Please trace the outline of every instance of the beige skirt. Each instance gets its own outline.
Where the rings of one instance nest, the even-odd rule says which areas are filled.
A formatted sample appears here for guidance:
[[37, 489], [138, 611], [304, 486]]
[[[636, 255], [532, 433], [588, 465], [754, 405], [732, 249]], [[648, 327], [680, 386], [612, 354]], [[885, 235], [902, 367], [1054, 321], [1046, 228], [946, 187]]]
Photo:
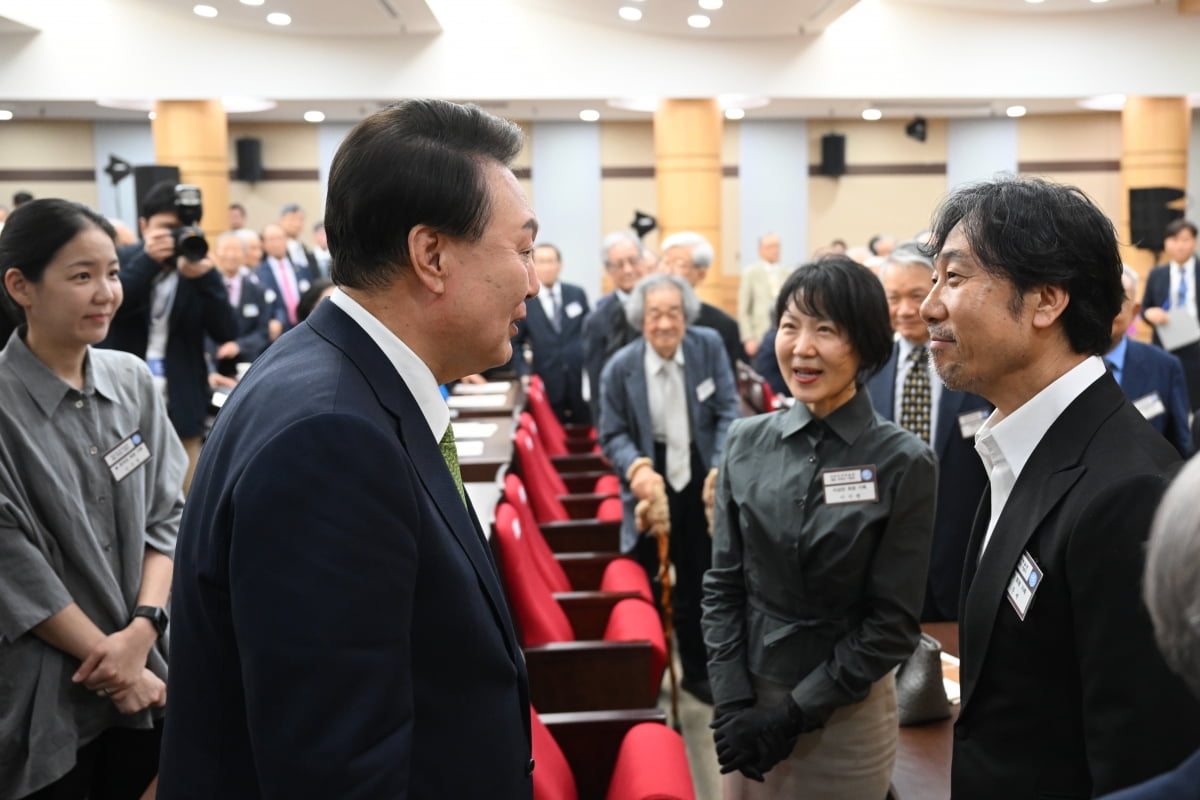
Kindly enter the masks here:
[[[723, 800], [884, 800], [887, 795], [897, 751], [898, 725], [894, 673], [890, 673], [875, 683], [867, 697], [859, 703], [838, 709], [823, 728], [800, 736], [791, 755], [768, 772], [764, 784], [751, 780], [738, 773], [722, 776]], [[770, 707], [782, 702], [790, 688], [754, 678], [758, 707]]]

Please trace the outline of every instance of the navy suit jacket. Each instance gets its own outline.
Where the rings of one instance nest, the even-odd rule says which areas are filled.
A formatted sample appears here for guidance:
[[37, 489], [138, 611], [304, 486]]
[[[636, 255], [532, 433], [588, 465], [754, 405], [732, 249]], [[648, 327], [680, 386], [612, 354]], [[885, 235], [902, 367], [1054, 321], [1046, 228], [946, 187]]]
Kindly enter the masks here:
[[[264, 260], [253, 270], [263, 288], [268, 300], [271, 304], [273, 317], [279, 320], [283, 326], [284, 331], [290, 330], [292, 326], [288, 318], [283, 296], [268, 257], [264, 255]], [[297, 301], [311, 285], [315, 277], [309, 270], [307, 266], [297, 266], [288, 255], [283, 260], [292, 266], [298, 290]]]
[[[204, 337], [226, 342], [237, 337], [237, 320], [228, 300], [219, 270], [213, 268], [200, 277], [189, 279], [180, 275], [169, 315], [168, 332], [164, 361], [169, 416], [178, 435], [185, 438], [203, 436], [210, 394]], [[147, 349], [155, 278], [163, 271], [163, 265], [145, 254], [143, 243], [135, 243], [119, 250], [121, 268], [119, 276], [124, 292], [124, 300], [114, 316], [108, 335], [100, 346], [132, 353], [144, 359]]]
[[208, 338], [205, 344], [216, 371], [232, 378], [236, 373], [236, 365], [240, 362], [251, 362], [263, 352], [269, 343], [269, 323], [273, 306], [266, 301], [265, 292], [254, 273], [250, 272], [236, 278], [240, 283], [240, 293], [237, 305], [234, 310], [238, 326], [236, 341], [239, 346], [239, 355], [230, 359], [216, 360], [216, 350], [221, 343]]
[[[1174, 305], [1174, 298], [1170, 298], [1170, 263], [1155, 266], [1147, 277], [1142, 303], [1143, 308], [1141, 314], [1144, 320], [1145, 311], [1150, 308], [1164, 308], [1170, 314]], [[1200, 264], [1193, 255], [1190, 278], [1194, 292], [1200, 293]], [[1155, 329], [1153, 336], [1154, 345], [1163, 346]]]
[[584, 346], [584, 369], [589, 382], [593, 424], [599, 426], [600, 408], [600, 381], [602, 370], [612, 356], [623, 347], [641, 336], [641, 332], [629, 325], [622, 303], [614, 291], [601, 297], [588, 316], [583, 329]]
[[[1110, 375], [1102, 375], [1065, 409], [1038, 443], [1014, 485], [985, 550], [979, 555], [990, 517], [990, 488], [985, 490], [967, 552], [959, 630], [962, 702], [955, 728], [952, 765], [952, 797], [958, 800], [1004, 800], [1039, 797], [1087, 798], [1124, 788], [1173, 768], [1200, 746], [1200, 706], [1160, 657], [1141, 592], [1145, 542], [1161, 493], [1180, 465], [1179, 455], [1133, 408]], [[1026, 552], [1042, 571], [1024, 620], [1006, 597], [1019, 561]]]
[[[547, 398], [561, 421], [590, 425], [590, 412], [581, 395], [584, 354], [583, 332], [589, 309], [586, 293], [581, 287], [560, 282], [562, 294], [560, 329], [556, 331], [546, 314], [540, 299], [535, 298], [526, 301], [527, 317], [517, 323], [518, 335], [513, 339], [514, 361], [518, 374], [525, 375], [531, 371], [542, 377], [545, 387]], [[530, 344], [533, 356], [532, 370], [520, 355], [522, 346], [527, 340]]]
[[1191, 456], [1193, 447], [1189, 423], [1189, 406], [1186, 382], [1182, 365], [1177, 357], [1163, 350], [1128, 338], [1120, 384], [1123, 391], [1132, 402], [1157, 392], [1165, 411], [1148, 419], [1149, 423], [1173, 445], [1183, 458]]
[[[621, 538], [621, 550], [628, 553], [635, 545], [639, 534], [635, 522], [636, 500], [625, 477], [629, 467], [639, 457], [654, 458], [655, 448], [645, 369], [645, 338], [639, 338], [616, 353], [605, 367], [601, 377], [600, 394], [602, 408], [598, 436], [604, 453], [620, 478], [624, 515]], [[687, 328], [682, 344], [684, 355], [684, 386], [692, 444], [706, 468], [718, 467], [729, 424], [740, 416], [736, 385], [720, 336], [709, 328]], [[693, 481], [705, 477], [692, 475]]]
[[422, 799], [485, 797], [525, 800], [531, 798], [529, 704], [525, 669], [491, 556], [476, 516], [459, 494], [424, 415], [388, 358], [347, 314], [330, 301], [270, 347], [231, 394], [203, 450], [178, 538], [172, 595], [170, 692], [158, 789], [160, 800], [261, 798]]
[[[973, 437], [962, 437], [958, 421], [960, 415], [981, 409], [990, 411], [992, 406], [983, 398], [943, 386], [938, 407], [938, 418], [934, 420], [932, 447], [939, 461], [936, 514], [925, 601], [922, 616], [923, 621], [952, 620], [957, 619], [964, 558], [979, 501], [987, 484], [987, 474], [975, 449]], [[889, 362], [866, 383], [876, 411], [886, 419], [895, 422], [895, 388], [899, 351], [897, 342]]]
[[1176, 769], [1134, 787], [1106, 796], [1101, 800], [1200, 800], [1200, 751], [1199, 751]]

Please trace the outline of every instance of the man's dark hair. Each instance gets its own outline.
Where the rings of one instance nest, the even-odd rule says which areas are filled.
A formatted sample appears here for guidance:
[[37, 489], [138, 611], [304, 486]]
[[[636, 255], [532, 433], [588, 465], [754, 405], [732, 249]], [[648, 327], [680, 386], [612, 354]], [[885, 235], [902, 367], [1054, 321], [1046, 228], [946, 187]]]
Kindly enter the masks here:
[[34, 196], [30, 193], [26, 191], [18, 191], [13, 194], [12, 201], [14, 208], [18, 207], [33, 200]]
[[1198, 231], [1197, 226], [1189, 220], [1181, 218], [1174, 220], [1168, 223], [1164, 231], [1164, 239], [1172, 238], [1180, 233], [1185, 229], [1191, 232], [1192, 236], [1196, 238]]
[[357, 125], [340, 146], [331, 164], [325, 218], [328, 245], [335, 258], [330, 272], [335, 284], [360, 289], [385, 288], [411, 263], [407, 239], [413, 227], [424, 223], [444, 234], [474, 242], [482, 236], [492, 213], [490, 189], [483, 170], [490, 162], [508, 166], [521, 149], [522, 135], [517, 125], [491, 115], [473, 105], [462, 105], [440, 100], [419, 99], [399, 102], [379, 111]]
[[562, 257], [560, 249], [556, 245], [545, 242], [534, 244], [534, 250], [542, 248], [550, 249], [555, 253], [556, 259], [560, 264], [562, 261]]
[[994, 181], [971, 184], [955, 190], [936, 212], [928, 250], [936, 255], [941, 253], [952, 230], [959, 225], [982, 268], [1013, 285], [1008, 308], [1015, 319], [1020, 317], [1024, 294], [1038, 286], [1064, 287], [1070, 299], [1061, 316], [1063, 328], [1073, 352], [1099, 355], [1111, 347], [1111, 325], [1123, 302], [1122, 265], [1113, 224], [1079, 188], [1034, 178], [1005, 177]]
[[791, 303], [804, 315], [833, 322], [849, 340], [860, 361], [858, 381], [863, 382], [880, 370], [890, 359], [893, 347], [893, 334], [886, 297], [880, 282], [871, 271], [846, 256], [830, 254], [816, 262], [803, 265], [793, 271], [781, 288], [774, 309], [774, 318], [778, 322]]
[[237, 202], [234, 202], [229, 204], [229, 210], [237, 210], [245, 214], [246, 211], [243, 205]]
[[139, 207], [139, 217], [148, 221], [154, 214], [168, 213], [177, 214], [175, 199], [175, 188], [177, 184], [173, 181], [168, 180], [158, 182], [151, 187], [144, 196]]

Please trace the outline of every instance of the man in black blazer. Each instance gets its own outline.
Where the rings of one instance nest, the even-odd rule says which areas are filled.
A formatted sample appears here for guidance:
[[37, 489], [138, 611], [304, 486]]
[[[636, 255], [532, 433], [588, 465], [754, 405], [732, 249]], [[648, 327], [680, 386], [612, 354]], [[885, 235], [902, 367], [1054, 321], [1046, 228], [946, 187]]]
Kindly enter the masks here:
[[1137, 300], [1138, 274], [1125, 265], [1123, 269], [1122, 284], [1124, 293], [1121, 311], [1114, 320], [1111, 335], [1111, 348], [1104, 356], [1105, 363], [1128, 398], [1154, 428], [1168, 440], [1185, 459], [1192, 455], [1193, 445], [1189, 422], [1189, 407], [1186, 382], [1182, 365], [1177, 357], [1163, 350], [1129, 338], [1126, 333], [1141, 307]]
[[[890, 360], [866, 384], [876, 411], [888, 420], [902, 424], [908, 422], [915, 433], [933, 447], [939, 461], [936, 518], [921, 621], [956, 620], [965, 554], [977, 508], [988, 478], [974, 449], [974, 433], [990, 413], [991, 405], [981, 397], [945, 387], [928, 359], [929, 334], [919, 308], [930, 288], [933, 263], [916, 244], [901, 244], [892, 251], [881, 266], [880, 274], [897, 338]], [[905, 415], [902, 408], [906, 383], [912, 385], [911, 370], [920, 369], [928, 394], [923, 402], [913, 401], [928, 421], [922, 428], [915, 422], [919, 415]]]
[[[659, 266], [660, 271], [681, 276], [695, 289], [702, 283], [715, 257], [713, 246], [700, 234], [693, 232], [681, 232], [668, 237], [662, 241], [663, 254]], [[706, 302], [701, 302], [699, 315], [694, 322], [694, 326], [707, 327], [716, 331], [723, 341], [731, 369], [735, 368], [737, 361], [750, 363], [743, 347], [737, 321], [723, 310]]]
[[269, 348], [223, 407], [203, 455], [178, 540], [172, 595], [170, 697], [162, 753], [158, 798], [408, 798], [415, 800], [482, 797], [531, 800], [530, 706], [524, 664], [484, 535], [461, 483], [449, 413], [437, 386], [508, 360], [511, 336], [537, 286], [529, 261], [538, 224], [509, 165], [522, 146], [520, 129], [473, 106], [411, 99], [388, 107], [363, 120], [344, 140], [331, 165], [326, 222], [338, 290], [307, 319]]
[[[1146, 288], [1142, 301], [1142, 318], [1154, 327], [1153, 344], [1164, 347], [1157, 327], [1167, 323], [1177, 314], [1185, 314], [1199, 320], [1197, 298], [1200, 294], [1200, 265], [1195, 257], [1197, 226], [1187, 219], [1177, 219], [1168, 224], [1164, 234], [1164, 249], [1168, 262], [1154, 268], [1147, 277]], [[1181, 360], [1187, 382], [1190, 408], [1193, 412], [1200, 409], [1200, 342], [1194, 342], [1169, 350]]]
[[634, 286], [646, 273], [643, 248], [640, 241], [628, 231], [616, 231], [605, 237], [602, 247], [605, 268], [614, 286], [613, 291], [601, 297], [588, 316], [583, 329], [584, 369], [588, 384], [588, 396], [594, 424], [599, 423], [600, 391], [600, 376], [604, 366], [617, 351], [640, 336], [641, 332], [631, 326], [626, 318], [625, 307]]
[[203, 439], [209, 398], [205, 337], [222, 342], [237, 337], [237, 322], [218, 271], [209, 256], [194, 262], [176, 254], [174, 229], [181, 227], [175, 203], [175, 182], [165, 181], [150, 188], [139, 207], [139, 230], [143, 241], [120, 249], [120, 277], [125, 299], [114, 316], [109, 333], [100, 346], [130, 352], [146, 360], [158, 384], [164, 387], [169, 416], [189, 455], [189, 466], [185, 481], [185, 492], [190, 484]]
[[244, 241], [236, 232], [230, 231], [219, 235], [213, 252], [230, 304], [234, 310], [238, 326], [236, 338], [221, 343], [208, 338], [206, 342], [211, 367], [210, 384], [216, 386], [234, 386], [238, 363], [251, 363], [262, 353], [270, 342], [270, 305], [266, 300], [264, 290], [246, 264], [247, 255]]
[[1200, 745], [1200, 708], [1158, 653], [1139, 589], [1144, 546], [1155, 506], [1179, 461], [1178, 454], [1129, 403], [1096, 354], [1108, 349], [1111, 326], [1121, 304], [1121, 264], [1113, 224], [1079, 190], [1036, 179], [1005, 178], [956, 190], [937, 213], [931, 243], [936, 265], [934, 286], [923, 304], [935, 367], [948, 387], [985, 396], [996, 409], [976, 434], [976, 446], [989, 472], [989, 486], [980, 505], [967, 552], [960, 615], [962, 706], [955, 730], [951, 796], [965, 800], [1093, 796], [1136, 783], [1172, 767]]
[[[561, 253], [554, 244], [543, 243], [535, 247], [533, 254], [534, 267], [540, 286], [537, 300], [527, 303], [527, 317], [518, 323], [518, 334], [513, 340], [515, 372], [523, 376], [533, 372], [542, 378], [548, 400], [562, 423], [591, 425], [590, 410], [582, 395], [583, 353], [583, 331], [589, 310], [586, 294], [582, 288], [559, 280], [562, 267]], [[522, 357], [522, 348], [527, 342], [532, 352], [532, 366]]]

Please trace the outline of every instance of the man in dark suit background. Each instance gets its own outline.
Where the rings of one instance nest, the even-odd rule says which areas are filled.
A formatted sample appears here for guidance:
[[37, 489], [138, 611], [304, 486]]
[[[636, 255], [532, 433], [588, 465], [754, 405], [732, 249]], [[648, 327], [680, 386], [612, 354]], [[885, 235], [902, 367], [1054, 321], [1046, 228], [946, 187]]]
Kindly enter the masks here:
[[260, 282], [269, 296], [274, 298], [274, 315], [284, 332], [295, 326], [298, 320], [295, 312], [300, 298], [310, 287], [315, 277], [304, 262], [295, 262], [288, 251], [288, 240], [284, 230], [279, 224], [271, 223], [264, 227], [262, 235], [262, 245], [265, 255], [255, 271]]
[[[554, 244], [543, 243], [536, 246], [533, 253], [534, 268], [540, 285], [537, 301], [527, 303], [527, 317], [518, 323], [518, 334], [513, 340], [514, 362], [517, 373], [522, 376], [534, 372], [542, 378], [548, 400], [562, 423], [591, 425], [591, 414], [582, 394], [583, 352], [583, 331], [589, 310], [586, 294], [582, 288], [559, 280], [562, 267], [561, 253]], [[521, 351], [526, 342], [532, 350], [532, 365], [526, 362]]]
[[[1195, 257], [1197, 226], [1187, 219], [1177, 219], [1168, 224], [1164, 233], [1164, 250], [1168, 262], [1153, 268], [1147, 277], [1145, 293], [1142, 300], [1142, 318], [1154, 327], [1153, 344], [1165, 348], [1157, 327], [1169, 323], [1172, 317], [1178, 314], [1186, 314], [1194, 320], [1200, 319], [1198, 314], [1197, 297], [1200, 292], [1200, 265]], [[1181, 360], [1187, 382], [1190, 409], [1194, 412], [1200, 409], [1200, 342], [1193, 342], [1169, 350]]]
[[601, 371], [612, 355], [642, 334], [631, 326], [626, 318], [625, 305], [634, 286], [645, 274], [645, 252], [639, 240], [628, 231], [617, 231], [606, 236], [601, 246], [605, 269], [613, 283], [614, 290], [600, 298], [586, 320], [583, 332], [584, 340], [584, 366], [593, 421], [598, 425]]
[[1090, 797], [1127, 786], [1173, 767], [1200, 744], [1200, 707], [1159, 656], [1139, 590], [1144, 545], [1156, 504], [1180, 457], [1129, 403], [1096, 354], [1108, 350], [1112, 322], [1121, 305], [1121, 264], [1113, 224], [1078, 190], [1035, 179], [1007, 178], [956, 189], [937, 213], [931, 242], [936, 268], [934, 286], [921, 308], [929, 327], [934, 364], [948, 388], [980, 394], [996, 406], [976, 435], [976, 446], [989, 472], [989, 487], [982, 500], [967, 550], [959, 628], [962, 704], [955, 728], [952, 797], [975, 800], [1045, 797]]
[[225, 404], [209, 439], [179, 537], [172, 595], [170, 707], [165, 727], [158, 798], [408, 798], [428, 800], [479, 797], [527, 800], [531, 797], [530, 711], [524, 665], [485, 538], [461, 483], [449, 413], [437, 386], [508, 360], [516, 324], [538, 287], [529, 262], [538, 224], [509, 165], [522, 146], [520, 129], [473, 106], [413, 99], [385, 108], [360, 123], [341, 144], [331, 166], [326, 221], [338, 289], [301, 324], [270, 347]]
[[145, 359], [166, 397], [169, 416], [189, 456], [189, 465], [184, 484], [185, 492], [189, 489], [203, 440], [209, 397], [205, 336], [221, 342], [237, 337], [237, 321], [212, 258], [207, 257], [194, 261], [176, 253], [175, 230], [181, 225], [175, 201], [175, 182], [164, 181], [150, 188], [139, 207], [139, 231], [143, 241], [120, 249], [120, 279], [126, 297], [114, 316], [109, 333], [100, 346], [129, 352]]
[[1129, 338], [1126, 333], [1141, 307], [1137, 301], [1138, 275], [1131, 269], [1124, 265], [1122, 278], [1123, 300], [1120, 312], [1114, 320], [1111, 335], [1111, 348], [1104, 356], [1105, 364], [1136, 409], [1173, 445], [1183, 458], [1189, 458], [1193, 449], [1189, 420], [1189, 407], [1186, 382], [1182, 365], [1177, 357], [1163, 350]]
[[965, 554], [975, 514], [988, 478], [974, 449], [974, 433], [990, 413], [991, 405], [981, 397], [945, 387], [928, 358], [929, 333], [919, 307], [929, 291], [933, 267], [932, 261], [916, 244], [908, 243], [896, 247], [881, 265], [879, 275], [885, 290], [893, 329], [898, 333], [890, 361], [866, 384], [878, 414], [909, 429], [933, 447], [939, 462], [936, 516], [922, 621], [956, 620]]
[[[668, 237], [662, 241], [662, 256], [658, 270], [685, 278], [694, 289], [702, 283], [715, 257], [713, 246], [700, 234], [692, 232], [681, 232]], [[717, 307], [702, 301], [699, 314], [693, 324], [715, 330], [723, 341], [731, 370], [736, 366], [737, 361], [749, 362], [742, 344], [737, 321], [729, 314]]]
[[230, 304], [234, 310], [238, 326], [236, 338], [220, 343], [206, 339], [211, 371], [209, 378], [210, 385], [228, 387], [236, 384], [237, 367], [238, 363], [250, 363], [262, 353], [270, 342], [271, 306], [266, 300], [265, 294], [254, 273], [246, 266], [247, 254], [244, 240], [235, 231], [228, 231], [217, 238], [214, 254]]

